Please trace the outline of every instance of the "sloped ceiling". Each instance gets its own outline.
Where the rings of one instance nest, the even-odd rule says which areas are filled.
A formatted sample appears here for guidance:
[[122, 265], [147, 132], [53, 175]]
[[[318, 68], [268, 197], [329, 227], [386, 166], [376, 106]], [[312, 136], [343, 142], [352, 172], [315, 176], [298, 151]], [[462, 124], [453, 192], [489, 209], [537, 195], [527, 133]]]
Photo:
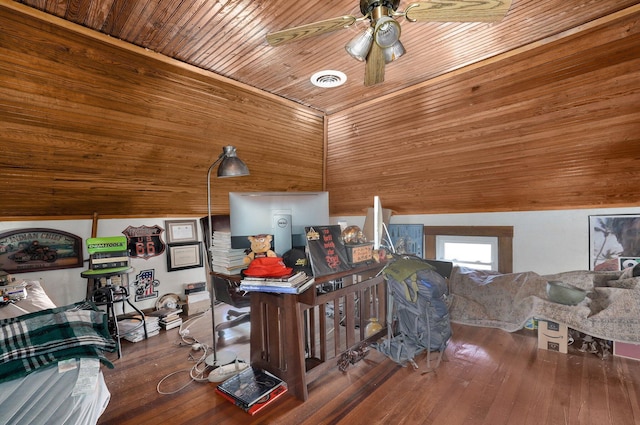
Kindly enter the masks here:
[[[505, 18], [499, 23], [413, 23], [400, 18], [402, 29], [401, 39], [407, 51], [402, 58], [386, 66], [385, 82], [371, 87], [364, 87], [364, 63], [356, 61], [345, 52], [344, 45], [363, 28], [364, 23], [357, 23], [346, 29], [275, 47], [266, 42], [265, 35], [274, 31], [344, 15], [361, 16], [359, 1], [239, 0], [82, 0], [67, 1], [50, 0], [25, 0], [17, 2], [136, 45], [302, 104], [328, 115], [404, 90], [408, 90], [438, 76], [548, 38], [638, 3], [638, 0], [514, 0]], [[326, 69], [343, 71], [347, 77], [346, 84], [337, 88], [318, 88], [310, 83], [310, 75]], [[401, 1], [398, 10], [404, 10], [411, 2]]]

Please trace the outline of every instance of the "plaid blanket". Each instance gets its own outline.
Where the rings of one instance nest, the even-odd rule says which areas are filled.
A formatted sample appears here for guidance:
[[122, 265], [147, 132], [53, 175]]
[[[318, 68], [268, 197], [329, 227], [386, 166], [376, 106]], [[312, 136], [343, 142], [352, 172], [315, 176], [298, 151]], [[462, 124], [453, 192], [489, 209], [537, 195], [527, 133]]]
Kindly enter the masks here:
[[93, 303], [81, 302], [70, 305], [44, 310], [12, 318], [0, 320], [0, 383], [26, 375], [40, 368], [56, 364], [60, 361], [72, 358], [97, 358], [110, 369], [114, 367], [104, 356], [104, 351], [114, 352], [116, 348], [115, 342], [109, 333], [106, 314], [98, 309]]

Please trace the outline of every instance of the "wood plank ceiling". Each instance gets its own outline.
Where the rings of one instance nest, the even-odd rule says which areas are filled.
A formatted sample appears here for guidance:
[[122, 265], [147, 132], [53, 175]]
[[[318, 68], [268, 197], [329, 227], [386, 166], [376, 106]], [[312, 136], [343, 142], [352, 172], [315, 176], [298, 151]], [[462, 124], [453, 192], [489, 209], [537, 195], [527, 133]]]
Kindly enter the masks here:
[[[346, 29], [276, 47], [267, 44], [264, 37], [269, 32], [344, 15], [361, 16], [358, 0], [318, 0], [305, 2], [297, 0], [22, 0], [17, 2], [41, 10], [69, 21], [207, 70], [307, 106], [328, 115], [404, 90], [419, 86], [426, 81], [455, 70], [540, 41], [638, 3], [634, 0], [595, 1], [591, 0], [514, 0], [506, 17], [500, 23], [414, 23], [401, 19], [402, 32], [401, 40], [407, 51], [402, 58], [386, 66], [385, 82], [371, 87], [363, 86], [364, 63], [356, 61], [345, 52], [344, 45], [364, 28], [361, 21]], [[347, 77], [346, 84], [337, 88], [318, 88], [310, 83], [310, 75], [326, 69], [343, 71]], [[398, 10], [404, 10], [409, 3], [402, 1]]]

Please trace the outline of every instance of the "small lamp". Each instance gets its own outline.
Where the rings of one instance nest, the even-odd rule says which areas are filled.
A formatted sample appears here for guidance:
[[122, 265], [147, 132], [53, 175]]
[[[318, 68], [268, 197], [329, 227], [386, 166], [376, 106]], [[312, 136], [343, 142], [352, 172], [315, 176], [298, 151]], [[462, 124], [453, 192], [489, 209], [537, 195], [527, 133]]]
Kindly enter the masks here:
[[400, 41], [398, 41], [390, 47], [383, 49], [384, 59], [385, 57], [385, 63], [389, 63], [401, 57], [406, 51], [404, 47]]
[[[217, 172], [217, 178], [236, 177], [249, 175], [249, 171], [246, 165], [236, 154], [236, 148], [233, 146], [224, 146], [223, 151], [214, 163], [209, 167], [207, 175], [207, 201], [208, 203], [209, 261], [210, 270], [213, 270], [212, 263], [212, 252], [213, 246], [211, 208], [211, 174], [216, 165], [220, 163]], [[211, 282], [211, 307], [213, 334], [213, 346], [212, 344], [213, 353], [205, 361], [208, 365], [216, 367], [231, 363], [235, 360], [235, 355], [231, 356], [222, 354], [219, 357], [217, 352], [215, 311], [214, 310], [216, 296], [213, 282]]]
[[394, 19], [388, 16], [383, 16], [377, 20], [375, 25], [374, 38], [375, 42], [382, 48], [387, 48], [392, 46], [399, 41], [401, 31], [399, 23]]
[[368, 27], [366, 30], [349, 41], [345, 47], [346, 51], [354, 58], [360, 61], [365, 61], [371, 47], [373, 40], [373, 27]]

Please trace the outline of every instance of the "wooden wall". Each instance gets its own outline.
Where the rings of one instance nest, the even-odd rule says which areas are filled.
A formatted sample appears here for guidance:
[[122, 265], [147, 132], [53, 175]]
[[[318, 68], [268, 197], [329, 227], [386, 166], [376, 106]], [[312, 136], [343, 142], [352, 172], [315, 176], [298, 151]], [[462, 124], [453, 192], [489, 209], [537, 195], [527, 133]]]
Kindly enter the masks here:
[[484, 63], [446, 75], [422, 86], [329, 117], [328, 128], [327, 189], [331, 192], [332, 214], [362, 214], [362, 209], [372, 205], [374, 195], [380, 195], [383, 206], [402, 214], [448, 213], [640, 206], [640, 11], [637, 7], [588, 24], [581, 33], [570, 31], [554, 38]]
[[206, 214], [206, 170], [228, 143], [235, 146], [252, 171], [249, 177], [220, 180], [213, 183], [214, 212], [226, 212], [228, 190], [330, 190], [332, 215], [362, 215], [377, 194], [396, 214], [415, 214], [637, 206], [640, 200], [640, 54], [640, 12], [635, 7], [588, 24], [581, 32], [572, 31], [493, 60], [445, 75], [428, 83], [325, 117], [314, 111], [248, 87], [41, 14], [15, 14], [0, 8], [0, 181], [1, 189], [0, 218], [91, 216], [96, 211], [101, 217], [190, 216]]
[[101, 216], [190, 216], [207, 214], [206, 180], [207, 170], [221, 152], [224, 145], [236, 145], [239, 155], [249, 166], [252, 176], [213, 181], [214, 212], [228, 212], [228, 191], [283, 190], [323, 190], [324, 118], [314, 111], [144, 50], [34, 11], [32, 17], [0, 8], [0, 183], [1, 187], [0, 218], [35, 216], [54, 217], [91, 216], [94, 211]]

